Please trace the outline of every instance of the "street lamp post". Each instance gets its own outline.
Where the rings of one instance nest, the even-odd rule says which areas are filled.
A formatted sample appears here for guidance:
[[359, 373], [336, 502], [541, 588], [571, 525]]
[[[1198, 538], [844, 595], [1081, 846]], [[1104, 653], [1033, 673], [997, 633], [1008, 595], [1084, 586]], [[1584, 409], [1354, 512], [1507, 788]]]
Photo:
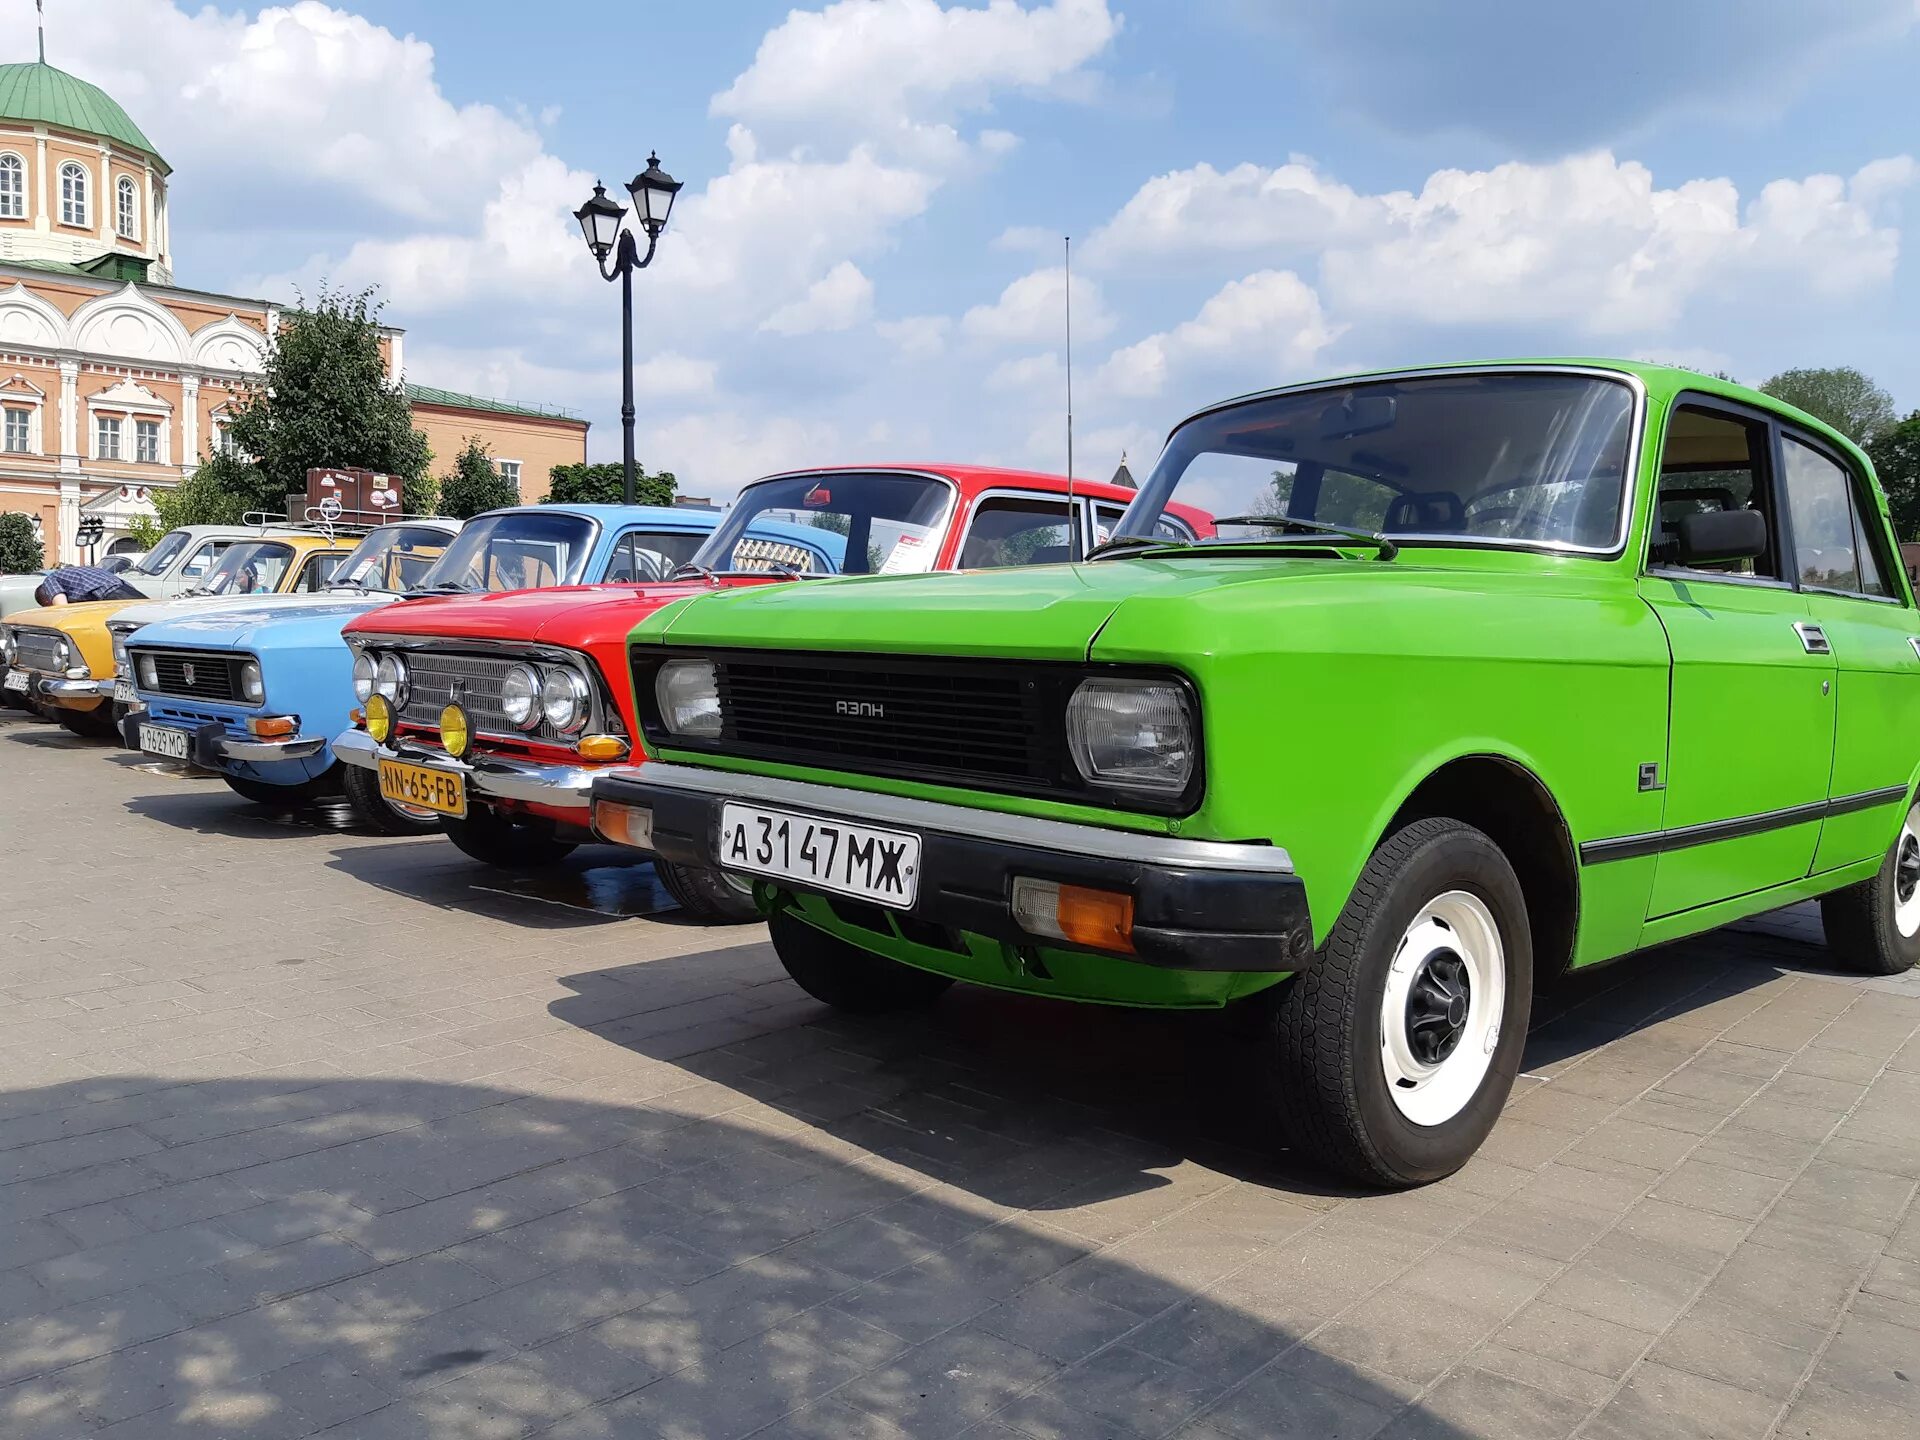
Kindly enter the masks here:
[[651, 261], [681, 184], [661, 169], [657, 153], [649, 156], [647, 168], [632, 179], [627, 188], [633, 204], [635, 225], [648, 236], [644, 254], [640, 253], [633, 231], [621, 227], [627, 210], [607, 196], [604, 186], [596, 182], [592, 196], [574, 213], [604, 279], [622, 281], [623, 355], [622, 367], [623, 489], [625, 504], [636, 503], [636, 471], [634, 430], [632, 272], [646, 267]]

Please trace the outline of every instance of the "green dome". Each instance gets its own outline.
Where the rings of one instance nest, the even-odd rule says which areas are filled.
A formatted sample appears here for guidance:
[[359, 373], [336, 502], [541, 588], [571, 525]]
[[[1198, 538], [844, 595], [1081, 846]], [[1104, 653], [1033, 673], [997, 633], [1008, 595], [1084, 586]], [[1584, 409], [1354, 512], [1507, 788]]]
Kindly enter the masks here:
[[40, 61], [0, 65], [0, 119], [44, 124], [64, 130], [102, 137], [152, 157], [162, 171], [168, 169], [151, 143], [118, 103], [96, 86]]

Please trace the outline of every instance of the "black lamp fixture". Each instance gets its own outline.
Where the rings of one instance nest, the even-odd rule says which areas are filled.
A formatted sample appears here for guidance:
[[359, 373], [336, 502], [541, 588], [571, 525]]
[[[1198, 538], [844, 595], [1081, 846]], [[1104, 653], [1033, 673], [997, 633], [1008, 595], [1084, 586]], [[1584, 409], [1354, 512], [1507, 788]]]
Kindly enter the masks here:
[[596, 182], [592, 195], [574, 214], [604, 280], [621, 280], [623, 313], [623, 489], [625, 504], [636, 503], [636, 470], [634, 438], [632, 272], [650, 264], [682, 184], [661, 169], [657, 153], [651, 153], [646, 168], [634, 177], [627, 187], [632, 203], [635, 225], [648, 239], [644, 253], [640, 252], [633, 230], [622, 228], [627, 209], [608, 197], [604, 186]]

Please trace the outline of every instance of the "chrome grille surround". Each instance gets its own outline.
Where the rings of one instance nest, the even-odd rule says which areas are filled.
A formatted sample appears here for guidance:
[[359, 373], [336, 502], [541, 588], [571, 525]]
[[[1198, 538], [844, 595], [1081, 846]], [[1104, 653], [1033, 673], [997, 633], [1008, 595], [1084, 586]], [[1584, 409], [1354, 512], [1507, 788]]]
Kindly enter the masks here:
[[[355, 636], [349, 642], [356, 653], [367, 652], [377, 664], [382, 655], [395, 654], [407, 667], [407, 702], [397, 715], [400, 724], [438, 731], [440, 716], [446, 705], [458, 701], [467, 712], [477, 737], [571, 746], [582, 733], [626, 734], [624, 724], [604, 693], [597, 666], [585, 655], [553, 647], [461, 639]], [[508, 720], [501, 702], [504, 677], [515, 665], [526, 665], [539, 674], [556, 667], [570, 668], [586, 682], [590, 709], [585, 724], [565, 734], [541, 719], [537, 726], [524, 730]]]
[[59, 632], [15, 627], [13, 631], [16, 648], [14, 668], [41, 673], [63, 675], [79, 656], [78, 647], [68, 641], [71, 658], [67, 665], [59, 664], [55, 653], [57, 644], [69, 638]]

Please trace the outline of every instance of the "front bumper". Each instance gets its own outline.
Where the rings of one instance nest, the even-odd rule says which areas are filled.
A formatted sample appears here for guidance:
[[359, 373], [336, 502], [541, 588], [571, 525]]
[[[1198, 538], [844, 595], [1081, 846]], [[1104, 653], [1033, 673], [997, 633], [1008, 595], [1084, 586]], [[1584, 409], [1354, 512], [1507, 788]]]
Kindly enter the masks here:
[[489, 798], [580, 811], [579, 819], [584, 825], [595, 779], [606, 771], [604, 766], [568, 766], [488, 756], [466, 761], [457, 760], [438, 749], [401, 742], [393, 746], [376, 741], [364, 731], [355, 728], [340, 735], [333, 742], [337, 759], [360, 768], [377, 771], [381, 759], [401, 761], [463, 776], [467, 791]]
[[233, 763], [260, 765], [286, 761], [304, 761], [324, 752], [329, 744], [326, 736], [297, 736], [266, 738], [237, 735], [215, 722], [191, 726], [149, 719], [144, 711], [134, 711], [122, 720], [120, 727], [123, 742], [129, 749], [140, 750], [140, 731], [142, 724], [182, 732], [189, 736], [188, 760], [201, 768], [221, 770]]
[[1275, 846], [1190, 839], [1038, 818], [798, 781], [653, 762], [605, 772], [593, 789], [594, 800], [649, 810], [653, 852], [677, 863], [716, 866], [721, 808], [726, 801], [759, 803], [816, 817], [914, 831], [921, 839], [918, 889], [910, 914], [921, 921], [1022, 946], [1055, 949], [1086, 949], [1029, 933], [1014, 921], [1011, 905], [1013, 879], [1023, 877], [1126, 893], [1134, 898], [1133, 955], [1093, 952], [1164, 967], [1201, 971], [1291, 973], [1312, 964], [1314, 934], [1305, 890], [1286, 851]]
[[15, 671], [27, 675], [26, 690], [13, 690], [14, 694], [58, 704], [112, 698], [112, 681], [108, 681], [104, 690], [99, 688], [100, 682], [90, 677], [75, 678], [36, 671]]

